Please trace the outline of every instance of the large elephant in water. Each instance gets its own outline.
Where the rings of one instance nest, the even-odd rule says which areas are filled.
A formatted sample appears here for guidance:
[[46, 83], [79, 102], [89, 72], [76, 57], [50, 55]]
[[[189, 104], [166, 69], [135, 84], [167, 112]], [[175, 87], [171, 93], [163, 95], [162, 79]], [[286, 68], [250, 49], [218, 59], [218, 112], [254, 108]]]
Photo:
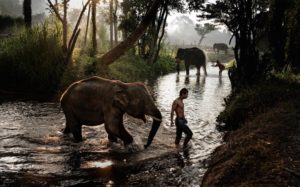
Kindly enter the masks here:
[[[179, 64], [179, 63], [182, 59], [184, 62], [186, 71], [186, 75], [189, 75], [189, 69], [190, 65], [195, 65], [197, 69], [197, 75], [200, 75], [200, 68], [203, 67], [205, 75], [207, 75], [206, 68], [206, 58], [205, 53], [200, 49], [195, 47], [193, 48], [188, 48], [184, 49], [180, 48], [178, 49], [176, 57], [176, 62], [178, 66]], [[179, 68], [177, 68], [178, 72], [179, 74]]]
[[147, 148], [151, 143], [160, 125], [162, 117], [160, 112], [155, 105], [151, 96], [145, 85], [142, 83], [126, 83], [116, 80], [110, 80], [98, 77], [94, 77], [86, 79], [74, 83], [64, 92], [60, 100], [62, 108], [66, 118], [66, 125], [63, 133], [72, 133], [76, 142], [82, 141], [82, 125], [94, 126], [104, 123], [108, 135], [108, 139], [112, 142], [116, 142], [118, 137], [123, 141], [125, 146], [130, 145], [133, 141], [132, 136], [128, 133], [123, 124], [123, 115], [126, 113], [136, 118], [142, 119], [145, 123], [146, 121], [145, 115], [149, 115], [153, 118], [153, 122], [151, 130], [149, 134], [147, 144], [143, 147]]

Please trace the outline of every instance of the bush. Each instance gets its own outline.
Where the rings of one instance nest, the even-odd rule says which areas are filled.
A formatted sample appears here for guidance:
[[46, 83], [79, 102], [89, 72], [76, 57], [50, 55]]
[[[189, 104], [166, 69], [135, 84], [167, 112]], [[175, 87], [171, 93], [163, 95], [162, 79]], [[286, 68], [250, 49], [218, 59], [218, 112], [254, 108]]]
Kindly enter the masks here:
[[60, 38], [60, 32], [46, 24], [34, 27], [29, 30], [23, 30], [18, 36], [10, 38], [0, 42], [0, 81], [2, 86], [7, 89], [12, 89], [16, 91], [27, 91], [29, 90], [35, 92], [51, 92], [57, 90], [64, 67], [63, 59], [64, 59]]
[[277, 102], [286, 100], [294, 97], [298, 91], [299, 87], [297, 83], [290, 80], [277, 79], [277, 77], [273, 77], [268, 80], [260, 83], [254, 86], [242, 89], [237, 92], [233, 92], [226, 100], [226, 107], [224, 111], [216, 118], [219, 123], [225, 123], [225, 126], [218, 126], [225, 130], [234, 130], [239, 128], [245, 121], [247, 119], [257, 114], [265, 111], [271, 107]]
[[167, 73], [176, 71], [176, 65], [171, 57], [165, 56], [160, 57], [156, 63], [150, 64], [146, 63], [146, 61], [141, 58], [137, 56], [131, 55], [127, 55], [129, 56], [125, 56], [110, 66], [108, 72], [108, 76], [113, 79], [118, 79], [126, 82], [137, 81], [142, 81], [148, 79], [154, 78], [161, 75], [167, 74]]

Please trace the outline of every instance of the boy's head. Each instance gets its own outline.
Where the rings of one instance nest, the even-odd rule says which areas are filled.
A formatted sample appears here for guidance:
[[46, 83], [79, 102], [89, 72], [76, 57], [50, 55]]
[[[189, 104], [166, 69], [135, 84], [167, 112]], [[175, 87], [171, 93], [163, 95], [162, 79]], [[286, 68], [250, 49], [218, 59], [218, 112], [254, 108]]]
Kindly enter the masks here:
[[187, 98], [188, 94], [188, 90], [186, 88], [182, 88], [179, 93], [179, 96], [185, 98]]

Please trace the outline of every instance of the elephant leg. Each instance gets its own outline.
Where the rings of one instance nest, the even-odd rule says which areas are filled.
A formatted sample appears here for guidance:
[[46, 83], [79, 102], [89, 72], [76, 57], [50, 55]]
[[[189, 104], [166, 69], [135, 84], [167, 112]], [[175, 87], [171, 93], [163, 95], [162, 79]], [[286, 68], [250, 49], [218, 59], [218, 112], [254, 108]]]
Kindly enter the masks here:
[[68, 122], [67, 120], [65, 127], [63, 131], [64, 134], [68, 134], [72, 132], [71, 131], [68, 124]]
[[205, 77], [207, 75], [206, 66], [204, 63], [203, 67], [203, 71], [204, 69]]
[[117, 142], [117, 137], [109, 133], [108, 134], [108, 138], [110, 142]]
[[200, 67], [201, 66], [197, 67], [197, 74], [195, 75], [200, 75]]
[[121, 119], [119, 119], [115, 117], [110, 117], [114, 119], [106, 119], [105, 124], [105, 128], [109, 135], [120, 138], [124, 143], [124, 145], [125, 145], [129, 144], [133, 142], [133, 138], [132, 137], [125, 128], [122, 121], [122, 117], [118, 117]]
[[66, 115], [66, 126], [64, 132], [65, 133], [66, 131], [66, 133], [70, 131], [70, 133], [71, 131], [76, 142], [81, 142], [82, 140], [82, 128], [78, 121], [75, 119], [73, 115]]
[[189, 65], [185, 64], [186, 71], [186, 75], [189, 75]]

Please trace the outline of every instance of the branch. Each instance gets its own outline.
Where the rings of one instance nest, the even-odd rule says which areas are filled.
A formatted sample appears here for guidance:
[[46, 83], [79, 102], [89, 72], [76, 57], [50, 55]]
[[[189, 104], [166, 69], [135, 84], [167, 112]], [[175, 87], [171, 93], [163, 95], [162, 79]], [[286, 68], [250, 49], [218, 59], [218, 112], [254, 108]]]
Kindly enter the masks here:
[[47, 0], [49, 4], [50, 8], [52, 8], [52, 9], [55, 13], [58, 19], [62, 22], [63, 22], [63, 20], [60, 15], [57, 9], [53, 4], [51, 1], [52, 0]]
[[121, 56], [134, 45], [135, 42], [143, 35], [147, 28], [151, 23], [153, 19], [154, 19], [160, 5], [161, 5], [162, 1], [160, 0], [155, 0], [152, 5], [148, 12], [146, 14], [139, 26], [137, 27], [135, 31], [133, 31], [127, 39], [116, 46], [111, 50], [105, 54], [99, 59], [97, 68], [101, 68], [101, 66], [108, 66]]
[[70, 64], [69, 63], [71, 59], [72, 54], [77, 40], [81, 30], [79, 28], [78, 30], [74, 36], [73, 41], [70, 45], [68, 49], [67, 56], [66, 64]]
[[70, 45], [72, 44], [74, 39], [79, 26], [83, 15], [86, 9], [86, 8], [90, 2], [92, 0], [88, 0], [84, 6], [77, 21], [76, 25], [74, 29], [70, 40], [68, 46], [72, 46]]

